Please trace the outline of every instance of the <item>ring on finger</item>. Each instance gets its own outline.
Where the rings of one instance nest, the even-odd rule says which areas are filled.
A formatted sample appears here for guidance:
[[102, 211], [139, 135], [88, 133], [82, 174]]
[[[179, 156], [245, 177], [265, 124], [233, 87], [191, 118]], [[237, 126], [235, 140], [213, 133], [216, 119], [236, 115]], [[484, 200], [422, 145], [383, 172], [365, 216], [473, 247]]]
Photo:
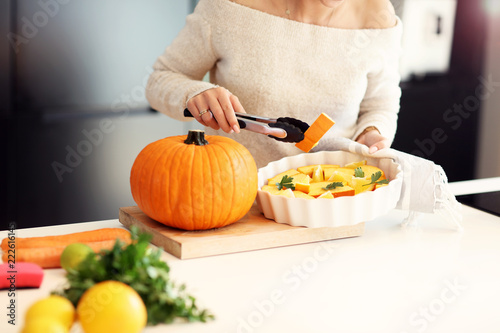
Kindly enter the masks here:
[[211, 110], [207, 109], [204, 109], [206, 110], [201, 111], [199, 114], [200, 117]]

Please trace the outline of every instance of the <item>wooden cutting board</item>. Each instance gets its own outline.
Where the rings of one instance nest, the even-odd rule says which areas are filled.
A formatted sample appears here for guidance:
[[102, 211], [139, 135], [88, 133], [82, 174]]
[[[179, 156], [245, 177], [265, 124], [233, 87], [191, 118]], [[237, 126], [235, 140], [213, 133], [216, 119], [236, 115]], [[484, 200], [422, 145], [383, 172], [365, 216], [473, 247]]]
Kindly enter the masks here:
[[255, 250], [321, 241], [359, 236], [363, 235], [365, 224], [361, 223], [351, 226], [315, 228], [297, 227], [279, 223], [266, 219], [255, 204], [241, 220], [225, 227], [201, 231], [186, 231], [168, 227], [146, 216], [137, 206], [125, 207], [120, 208], [119, 215], [119, 221], [129, 229], [133, 224], [141, 230], [153, 234], [152, 243], [180, 259], [186, 259]]

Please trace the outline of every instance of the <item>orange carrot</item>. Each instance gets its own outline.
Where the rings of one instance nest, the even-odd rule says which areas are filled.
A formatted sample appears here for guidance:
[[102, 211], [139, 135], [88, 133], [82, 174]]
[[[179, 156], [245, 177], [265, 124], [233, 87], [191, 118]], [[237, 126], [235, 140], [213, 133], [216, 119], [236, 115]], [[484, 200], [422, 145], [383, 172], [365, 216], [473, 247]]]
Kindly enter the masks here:
[[[16, 262], [29, 262], [37, 264], [43, 268], [60, 268], [60, 257], [66, 246], [67, 245], [58, 245], [56, 246], [32, 248], [16, 248], [15, 253], [15, 258]], [[110, 249], [115, 245], [115, 240], [104, 240], [106, 241], [88, 242], [84, 242], [89, 246], [97, 253], [105, 249]], [[2, 261], [7, 262], [9, 258], [9, 252], [4, 251], [2, 255]], [[124, 241], [126, 244], [130, 244], [131, 242], [130, 238]]]
[[[124, 241], [130, 240], [130, 234], [128, 230], [120, 228], [105, 228], [94, 230], [74, 233], [61, 235], [37, 237], [19, 238], [15, 239], [15, 249], [28, 248], [38, 248], [58, 246], [66, 246], [73, 243], [83, 243], [96, 242], [110, 240], [115, 240], [118, 238]], [[3, 238], [1, 245], [2, 252], [7, 252], [9, 248], [8, 245], [8, 238]]]

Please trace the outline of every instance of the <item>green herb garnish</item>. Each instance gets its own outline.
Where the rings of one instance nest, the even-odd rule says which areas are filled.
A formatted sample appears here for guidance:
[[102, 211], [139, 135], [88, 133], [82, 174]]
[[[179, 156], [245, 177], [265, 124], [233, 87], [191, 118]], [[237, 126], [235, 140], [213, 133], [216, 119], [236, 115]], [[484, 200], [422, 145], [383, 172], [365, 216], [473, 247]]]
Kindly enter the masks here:
[[377, 171], [371, 175], [371, 182], [362, 186], [366, 186], [374, 184], [388, 184], [389, 182], [389, 180], [387, 179], [379, 180], [382, 175], [381, 171]]
[[104, 250], [99, 253], [90, 255], [74, 270], [67, 273], [68, 284], [63, 290], [52, 292], [67, 298], [76, 306], [80, 298], [87, 289], [100, 282], [108, 280], [116, 280], [131, 286], [141, 297], [147, 309], [148, 326], [160, 323], [171, 323], [176, 318], [183, 318], [189, 321], [199, 321], [204, 322], [215, 317], [206, 310], [201, 310], [197, 307], [194, 297], [186, 293], [184, 284], [179, 286], [171, 281], [169, 275], [169, 265], [160, 259], [161, 250], [149, 248], [149, 242], [152, 236], [144, 233], [138, 234], [138, 227], [131, 227], [132, 243], [126, 246], [122, 241], [117, 240], [112, 250]]
[[354, 177], [359, 178], [364, 178], [365, 176], [365, 174], [362, 168], [361, 167], [357, 167], [354, 171]]
[[327, 186], [322, 188], [322, 189], [327, 190], [333, 190], [337, 188], [338, 187], [342, 187], [345, 185], [341, 182], [334, 182], [327, 185]]
[[290, 176], [286, 175], [285, 176], [284, 175], [279, 183], [275, 183], [278, 188], [278, 190], [282, 190], [284, 188], [289, 188], [293, 190], [295, 190], [295, 186], [292, 181], [293, 181], [293, 177], [288, 177]]

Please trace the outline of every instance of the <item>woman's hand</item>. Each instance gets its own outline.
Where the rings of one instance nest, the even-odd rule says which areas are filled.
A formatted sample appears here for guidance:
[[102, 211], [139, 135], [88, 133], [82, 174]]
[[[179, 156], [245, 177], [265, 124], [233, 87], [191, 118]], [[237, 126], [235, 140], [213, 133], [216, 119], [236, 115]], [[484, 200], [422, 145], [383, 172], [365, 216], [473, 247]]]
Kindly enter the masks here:
[[[234, 132], [239, 133], [240, 129], [234, 112], [246, 113], [243, 107], [236, 96], [232, 94], [226, 89], [221, 87], [214, 88], [209, 89], [193, 97], [188, 101], [187, 106], [188, 109], [197, 121], [201, 123], [202, 125], [210, 127], [217, 131], [220, 127], [225, 133], [230, 133]], [[211, 112], [204, 112], [208, 110]]]
[[358, 137], [356, 141], [359, 143], [364, 144], [369, 147], [369, 153], [374, 153], [379, 150], [385, 148], [390, 148], [390, 143], [388, 139], [381, 135], [377, 129], [374, 128], [365, 132]]

